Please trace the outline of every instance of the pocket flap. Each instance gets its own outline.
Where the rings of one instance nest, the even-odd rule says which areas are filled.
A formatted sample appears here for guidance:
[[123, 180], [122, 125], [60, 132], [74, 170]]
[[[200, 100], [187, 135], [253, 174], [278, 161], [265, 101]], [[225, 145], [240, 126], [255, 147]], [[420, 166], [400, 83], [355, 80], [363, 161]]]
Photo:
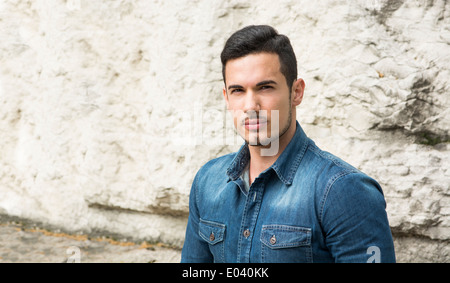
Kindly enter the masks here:
[[311, 229], [303, 227], [282, 225], [263, 225], [261, 235], [261, 242], [267, 246], [274, 249], [285, 248], [297, 247], [302, 246], [306, 246], [311, 244]]
[[199, 235], [206, 241], [210, 244], [213, 245], [219, 242], [223, 241], [224, 236], [225, 232], [225, 225], [217, 222], [208, 221], [200, 219], [199, 228]]

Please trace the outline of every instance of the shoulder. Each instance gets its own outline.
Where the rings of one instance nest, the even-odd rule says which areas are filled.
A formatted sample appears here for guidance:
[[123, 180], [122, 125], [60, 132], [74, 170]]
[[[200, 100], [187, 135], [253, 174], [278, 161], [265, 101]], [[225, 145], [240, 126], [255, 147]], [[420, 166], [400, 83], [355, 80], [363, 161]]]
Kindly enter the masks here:
[[349, 174], [361, 173], [358, 169], [336, 156], [319, 148], [312, 140], [310, 140], [300, 164], [300, 170], [297, 170], [297, 175], [302, 175], [314, 180], [314, 184], [316, 185], [316, 189], [327, 190], [340, 178]]
[[203, 165], [197, 172], [194, 181], [197, 184], [206, 182], [210, 180], [218, 180], [228, 178], [226, 172], [231, 163], [235, 157], [237, 153], [230, 153], [210, 160]]
[[344, 170], [334, 176], [329, 181], [322, 196], [320, 207], [320, 220], [327, 216], [328, 211], [328, 218], [332, 214], [336, 215], [343, 214], [352, 215], [356, 218], [358, 214], [362, 219], [369, 213], [376, 215], [384, 214], [385, 212], [386, 204], [381, 186], [376, 180], [362, 172], [355, 170]]
[[351, 205], [352, 202], [359, 200], [375, 200], [378, 202], [383, 199], [384, 200], [382, 189], [379, 183], [374, 179], [353, 166], [340, 158], [328, 152], [324, 151], [319, 148], [312, 142], [308, 147], [307, 154], [304, 156], [309, 164], [313, 164], [316, 169], [317, 179], [317, 183], [322, 192], [319, 194], [322, 208], [331, 202], [341, 201], [345, 205]]
[[355, 172], [359, 172], [359, 170], [345, 161], [331, 153], [321, 149], [311, 140], [308, 146], [307, 151], [310, 157], [314, 162], [318, 162], [337, 173], [337, 175], [350, 173]]
[[380, 185], [376, 180], [369, 176], [359, 171], [353, 172], [348, 172], [344, 174], [337, 176], [330, 185], [327, 192], [328, 198], [336, 198], [344, 202], [352, 202], [358, 201], [363, 202], [384, 200], [382, 189]]
[[207, 174], [208, 172], [212, 172], [216, 173], [218, 171], [224, 171], [222, 172], [226, 174], [226, 170], [230, 165], [236, 155], [235, 151], [234, 153], [230, 153], [210, 160], [207, 162], [199, 169], [197, 174]]
[[320, 174], [320, 176], [326, 184], [321, 183], [328, 189], [333, 186], [335, 187], [341, 185], [347, 186], [351, 184], [355, 185], [361, 183], [369, 183], [374, 185], [380, 190], [378, 182], [373, 179], [349, 163], [334, 155], [317, 147], [314, 142], [311, 142], [308, 147], [305, 157], [307, 163], [314, 166]]

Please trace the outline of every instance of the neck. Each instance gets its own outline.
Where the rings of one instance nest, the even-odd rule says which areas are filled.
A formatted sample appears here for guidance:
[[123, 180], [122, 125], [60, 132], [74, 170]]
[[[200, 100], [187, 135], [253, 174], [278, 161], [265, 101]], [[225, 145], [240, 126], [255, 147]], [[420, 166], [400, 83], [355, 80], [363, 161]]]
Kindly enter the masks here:
[[[268, 156], [261, 153], [264, 147], [260, 146], [250, 146], [249, 144], [250, 159], [249, 178], [250, 184], [253, 183], [254, 179], [262, 172], [271, 166], [278, 158], [282, 153], [289, 143], [295, 134], [296, 130], [296, 121], [294, 118], [289, 128], [278, 140], [279, 144], [278, 145], [278, 150], [276, 154]], [[270, 144], [267, 146], [269, 147], [272, 145]]]

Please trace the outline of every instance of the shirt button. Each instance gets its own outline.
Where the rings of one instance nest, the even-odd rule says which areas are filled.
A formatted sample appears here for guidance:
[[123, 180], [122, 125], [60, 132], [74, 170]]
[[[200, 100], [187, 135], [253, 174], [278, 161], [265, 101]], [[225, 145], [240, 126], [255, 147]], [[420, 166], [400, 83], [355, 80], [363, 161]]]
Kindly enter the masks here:
[[209, 239], [211, 240], [209, 241], [214, 241], [215, 238], [214, 233], [211, 233]]
[[274, 235], [270, 238], [270, 242], [272, 245], [276, 244], [276, 240], [277, 242], [275, 235]]
[[245, 238], [248, 238], [250, 236], [250, 232], [247, 228], [247, 230], [245, 230], [243, 234]]

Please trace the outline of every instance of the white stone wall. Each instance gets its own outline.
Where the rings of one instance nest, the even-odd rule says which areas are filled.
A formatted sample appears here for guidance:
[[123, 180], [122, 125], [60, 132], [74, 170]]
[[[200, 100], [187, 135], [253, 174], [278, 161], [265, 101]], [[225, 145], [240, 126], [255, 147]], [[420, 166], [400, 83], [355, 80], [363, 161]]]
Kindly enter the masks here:
[[298, 58], [299, 74], [307, 82], [304, 100], [298, 111], [298, 119], [307, 133], [322, 148], [336, 154], [380, 181], [384, 190], [399, 261], [450, 262], [450, 109], [450, 4], [443, 0], [384, 0], [256, 1], [174, 0], [168, 1], [8, 0], [0, 3], [0, 213], [29, 219], [74, 232], [97, 232], [112, 233], [140, 240], [160, 241], [177, 246], [182, 246], [187, 216], [190, 184], [198, 168], [210, 159], [238, 149], [241, 141], [233, 135], [222, 98], [222, 81], [219, 55], [225, 41], [232, 32], [248, 24], [269, 24], [290, 37]]

